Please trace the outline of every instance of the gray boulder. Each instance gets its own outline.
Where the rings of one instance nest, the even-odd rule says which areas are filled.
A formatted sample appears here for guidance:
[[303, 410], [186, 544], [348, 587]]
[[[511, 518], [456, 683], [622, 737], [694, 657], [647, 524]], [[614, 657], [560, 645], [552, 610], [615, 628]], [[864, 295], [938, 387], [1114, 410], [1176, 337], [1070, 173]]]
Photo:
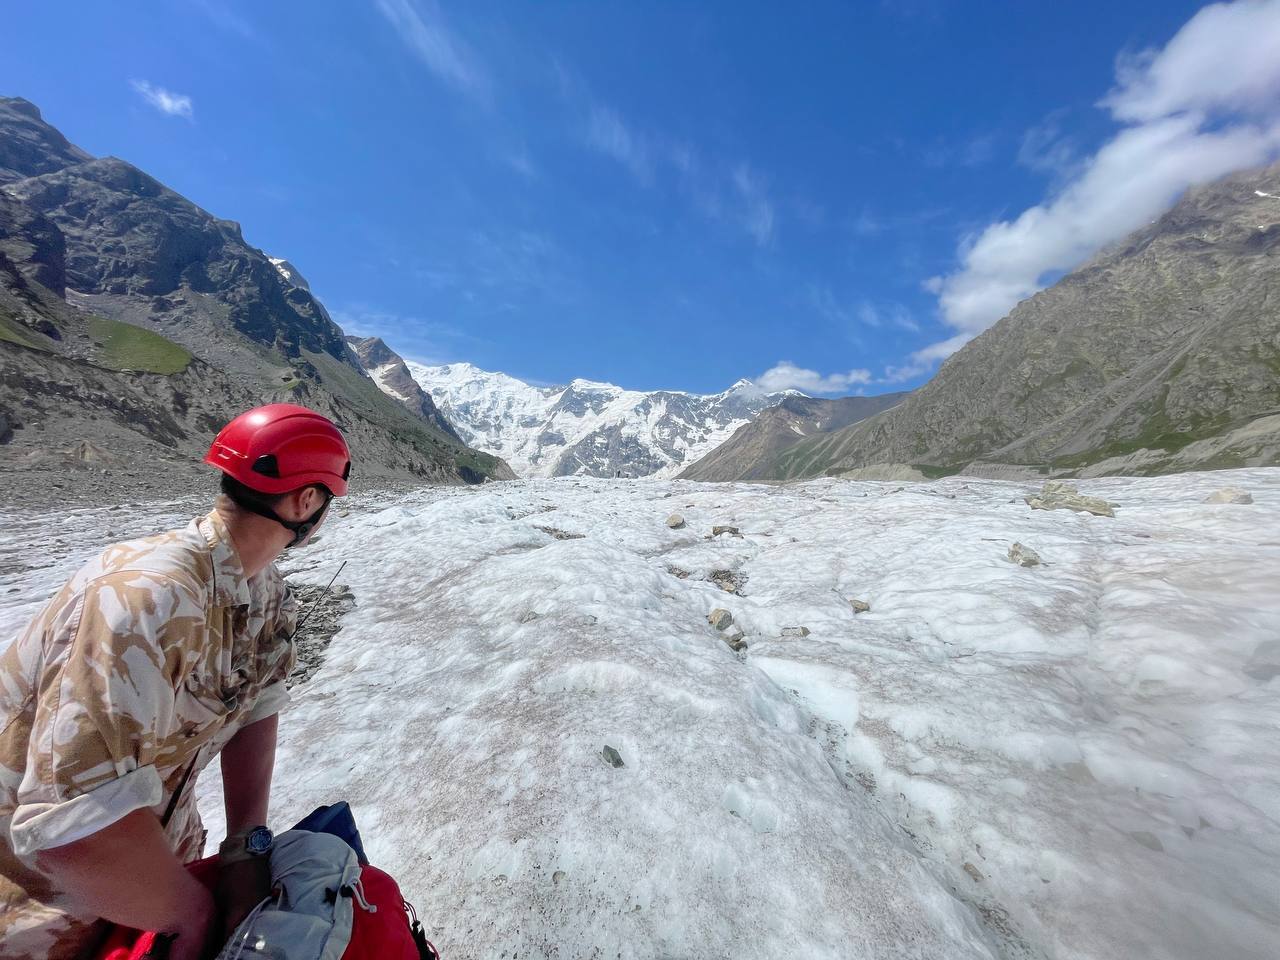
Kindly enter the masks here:
[[1234, 487], [1225, 487], [1215, 492], [1205, 499], [1204, 503], [1217, 504], [1253, 504], [1253, 498], [1248, 492]]
[[618, 750], [609, 745], [604, 745], [602, 752], [602, 756], [605, 761], [615, 768], [620, 768], [625, 766], [623, 759]]
[[855, 614], [869, 612], [871, 608], [869, 603], [859, 599], [854, 598], [850, 598], [849, 602], [852, 609]]
[[707, 617], [708, 623], [717, 630], [724, 631], [733, 624], [733, 618], [731, 613], [727, 610], [723, 608], [715, 608]]
[[781, 635], [784, 638], [803, 638], [809, 636], [811, 631], [807, 627], [801, 626], [791, 626], [782, 628]]
[[1008, 549], [1008, 559], [1022, 567], [1032, 567], [1040, 564], [1041, 560], [1037, 552], [1016, 541]]
[[666, 525], [671, 529], [680, 529], [686, 526], [684, 518], [679, 514], [671, 514], [666, 521]]
[[1057, 509], [1066, 509], [1079, 512], [1087, 512], [1094, 515], [1114, 518], [1113, 505], [1100, 498], [1080, 494], [1075, 485], [1059, 480], [1048, 480], [1039, 493], [1026, 496], [1024, 501], [1034, 509], [1050, 510]]

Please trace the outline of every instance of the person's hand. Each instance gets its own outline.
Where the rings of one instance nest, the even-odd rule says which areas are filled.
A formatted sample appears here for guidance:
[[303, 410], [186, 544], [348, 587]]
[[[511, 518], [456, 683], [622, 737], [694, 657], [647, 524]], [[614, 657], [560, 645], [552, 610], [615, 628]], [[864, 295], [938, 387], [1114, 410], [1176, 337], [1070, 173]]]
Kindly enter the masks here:
[[271, 883], [269, 857], [263, 856], [250, 859], [244, 859], [220, 865], [217, 887], [217, 899], [221, 912], [221, 925], [222, 943], [226, 942], [248, 913], [271, 894]]
[[193, 903], [181, 922], [168, 937], [168, 960], [204, 960], [215, 953], [217, 945], [210, 944], [210, 936], [216, 925], [217, 911], [213, 896], [204, 890], [204, 896]]

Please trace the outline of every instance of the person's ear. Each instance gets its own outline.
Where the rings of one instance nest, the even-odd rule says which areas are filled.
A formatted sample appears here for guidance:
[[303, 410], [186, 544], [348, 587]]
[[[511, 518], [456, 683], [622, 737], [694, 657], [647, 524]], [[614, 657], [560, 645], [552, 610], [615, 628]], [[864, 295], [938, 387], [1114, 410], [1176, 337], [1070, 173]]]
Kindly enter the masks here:
[[320, 490], [313, 486], [308, 486], [302, 491], [303, 495], [300, 504], [303, 519], [308, 517], [319, 509], [323, 503], [323, 496]]

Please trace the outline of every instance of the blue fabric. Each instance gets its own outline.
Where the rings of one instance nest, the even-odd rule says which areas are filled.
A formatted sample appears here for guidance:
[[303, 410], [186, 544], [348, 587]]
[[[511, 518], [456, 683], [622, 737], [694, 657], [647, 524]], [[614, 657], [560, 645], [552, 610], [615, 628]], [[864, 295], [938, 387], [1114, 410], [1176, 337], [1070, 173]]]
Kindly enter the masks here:
[[331, 834], [345, 841], [356, 853], [359, 864], [363, 866], [369, 863], [363, 848], [361, 838], [348, 802], [342, 801], [331, 805], [321, 806], [295, 825], [294, 829]]

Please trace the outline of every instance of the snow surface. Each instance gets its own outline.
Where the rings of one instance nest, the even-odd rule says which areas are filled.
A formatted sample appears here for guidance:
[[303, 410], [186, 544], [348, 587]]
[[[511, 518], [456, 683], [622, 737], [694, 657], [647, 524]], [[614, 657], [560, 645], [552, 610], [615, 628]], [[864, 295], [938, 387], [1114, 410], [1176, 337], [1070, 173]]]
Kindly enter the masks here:
[[503, 373], [486, 371], [465, 362], [432, 367], [406, 360], [408, 370], [470, 446], [503, 458], [520, 477], [546, 477], [569, 472], [614, 476], [613, 468], [603, 475], [594, 461], [572, 471], [561, 467], [561, 457], [584, 440], [596, 443], [591, 453], [603, 457], [607, 430], [618, 427], [623, 437], [635, 439], [660, 466], [649, 473], [647, 465], [630, 464], [631, 474], [663, 479], [672, 477], [724, 442], [761, 410], [779, 402], [792, 390], [767, 395], [743, 378], [720, 394], [700, 395], [679, 391], [638, 391], [578, 378], [566, 386], [537, 387]]
[[[320, 803], [350, 799], [373, 859], [398, 877], [447, 957], [1275, 958], [1280, 928], [1280, 470], [1245, 470], [1154, 479], [1101, 479], [1080, 486], [1117, 504], [1116, 519], [1027, 508], [1024, 484], [956, 478], [920, 485], [826, 480], [784, 487], [560, 479], [425, 490], [393, 500], [363, 500], [283, 565], [295, 578], [323, 583], [341, 562], [359, 604], [282, 720], [272, 825], [284, 828]], [[0, 615], [7, 635], [102, 541], [181, 521], [182, 504], [46, 516], [0, 512]], [[705, 619], [723, 605], [746, 632], [747, 652], [734, 655]], [[198, 791], [214, 843], [220, 834], [219, 784], [207, 774]], [[1253, 505], [1203, 504], [1206, 495], [1227, 484], [1252, 492]], [[1036, 549], [1044, 565], [1023, 569], [1005, 558], [1013, 540]], [[723, 592], [710, 577], [729, 570], [744, 595]], [[714, 524], [736, 525], [743, 536], [709, 537]], [[807, 626], [809, 637], [780, 639], [786, 626]], [[626, 764], [616, 769], [601, 757], [608, 744]], [[870, 613], [852, 614], [850, 597], [870, 602]], [[673, 511], [687, 519], [684, 530], [666, 528]], [[538, 527], [582, 535], [562, 540]]]

